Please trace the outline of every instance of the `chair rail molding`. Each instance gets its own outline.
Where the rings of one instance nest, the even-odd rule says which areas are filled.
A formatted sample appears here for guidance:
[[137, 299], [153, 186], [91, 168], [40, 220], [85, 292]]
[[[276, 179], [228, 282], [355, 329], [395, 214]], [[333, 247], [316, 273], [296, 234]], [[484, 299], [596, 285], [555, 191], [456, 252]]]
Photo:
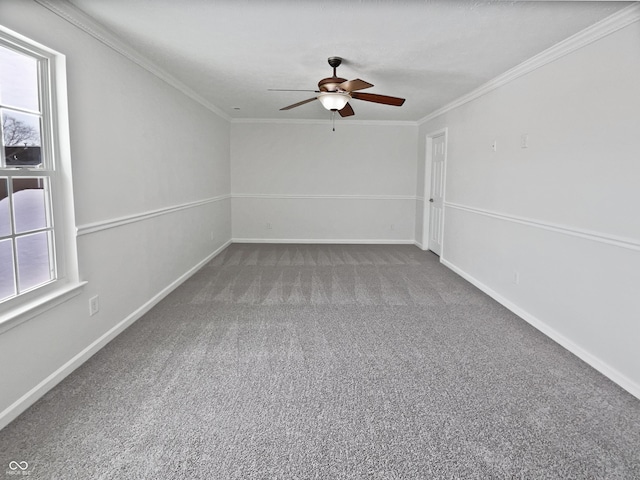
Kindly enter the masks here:
[[202, 200], [195, 201], [134, 214], [106, 220], [81, 225], [77, 227], [77, 236], [81, 236], [142, 221], [155, 217], [168, 214], [217, 202], [231, 198], [230, 193], [217, 196]]
[[608, 234], [568, 226], [539, 220], [472, 207], [451, 202], [444, 202], [445, 208], [450, 208], [468, 212], [509, 222], [516, 223], [552, 231], [584, 239], [616, 246], [632, 250], [640, 251], [640, 241]]
[[232, 198], [250, 198], [273, 199], [330, 199], [363, 200], [410, 200], [414, 201], [417, 197], [414, 195], [361, 195], [339, 194], [259, 194], [237, 193], [231, 194]]

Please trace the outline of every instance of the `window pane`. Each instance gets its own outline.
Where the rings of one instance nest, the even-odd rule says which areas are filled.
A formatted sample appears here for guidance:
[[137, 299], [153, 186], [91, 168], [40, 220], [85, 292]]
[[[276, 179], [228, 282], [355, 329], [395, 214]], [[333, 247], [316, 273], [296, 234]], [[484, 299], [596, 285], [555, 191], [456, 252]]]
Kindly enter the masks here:
[[30, 110], [39, 111], [38, 88], [37, 61], [33, 58], [26, 56], [4, 47], [0, 47], [0, 102], [6, 106], [12, 106]]
[[12, 239], [8, 239], [6, 240], [0, 241], [0, 301], [15, 295], [15, 278], [13, 264]]
[[50, 257], [50, 235], [46, 232], [42, 232], [17, 238], [17, 250], [19, 289], [21, 292], [51, 280]]
[[49, 226], [47, 220], [47, 209], [46, 205], [48, 188], [47, 187], [47, 178], [14, 178], [12, 181], [14, 210], [16, 233], [21, 233], [33, 230], [45, 228]]
[[28, 114], [2, 109], [2, 116], [3, 135], [6, 163], [7, 166], [22, 166], [29, 167], [40, 166], [41, 162], [41, 139], [40, 116]]
[[8, 194], [8, 183], [6, 178], [0, 178], [0, 237], [10, 235], [11, 233], [11, 229], [10, 208]]

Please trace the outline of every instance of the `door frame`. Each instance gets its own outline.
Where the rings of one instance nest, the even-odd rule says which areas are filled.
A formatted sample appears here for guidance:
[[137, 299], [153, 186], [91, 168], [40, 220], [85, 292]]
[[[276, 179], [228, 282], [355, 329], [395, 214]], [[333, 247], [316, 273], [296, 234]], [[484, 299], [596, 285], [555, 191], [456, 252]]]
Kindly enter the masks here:
[[448, 153], [448, 126], [426, 134], [426, 147], [424, 169], [423, 210], [423, 215], [422, 242], [423, 250], [429, 250], [430, 216], [430, 205], [429, 198], [431, 198], [432, 154], [433, 139], [444, 134], [444, 157], [443, 166], [444, 170], [443, 177], [443, 201], [442, 224], [442, 232], [440, 257], [443, 258], [444, 250], [445, 209], [446, 197], [446, 180]]

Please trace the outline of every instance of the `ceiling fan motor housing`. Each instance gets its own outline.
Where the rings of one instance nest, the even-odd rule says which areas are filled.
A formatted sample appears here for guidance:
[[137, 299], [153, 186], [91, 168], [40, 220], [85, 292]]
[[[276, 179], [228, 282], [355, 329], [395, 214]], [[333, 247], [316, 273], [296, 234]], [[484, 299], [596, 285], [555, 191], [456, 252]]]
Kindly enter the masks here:
[[323, 79], [318, 83], [318, 87], [321, 92], [335, 92], [339, 90], [337, 86], [348, 80], [343, 78], [337, 77], [329, 77]]

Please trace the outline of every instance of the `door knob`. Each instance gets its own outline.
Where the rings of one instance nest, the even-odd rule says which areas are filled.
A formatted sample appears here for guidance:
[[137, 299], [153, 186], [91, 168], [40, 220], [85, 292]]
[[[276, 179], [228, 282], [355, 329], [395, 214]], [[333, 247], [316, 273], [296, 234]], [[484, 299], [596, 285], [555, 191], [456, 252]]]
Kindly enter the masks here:
[[431, 198], [430, 197], [429, 202], [433, 203], [435, 201], [433, 200], [435, 199]]

